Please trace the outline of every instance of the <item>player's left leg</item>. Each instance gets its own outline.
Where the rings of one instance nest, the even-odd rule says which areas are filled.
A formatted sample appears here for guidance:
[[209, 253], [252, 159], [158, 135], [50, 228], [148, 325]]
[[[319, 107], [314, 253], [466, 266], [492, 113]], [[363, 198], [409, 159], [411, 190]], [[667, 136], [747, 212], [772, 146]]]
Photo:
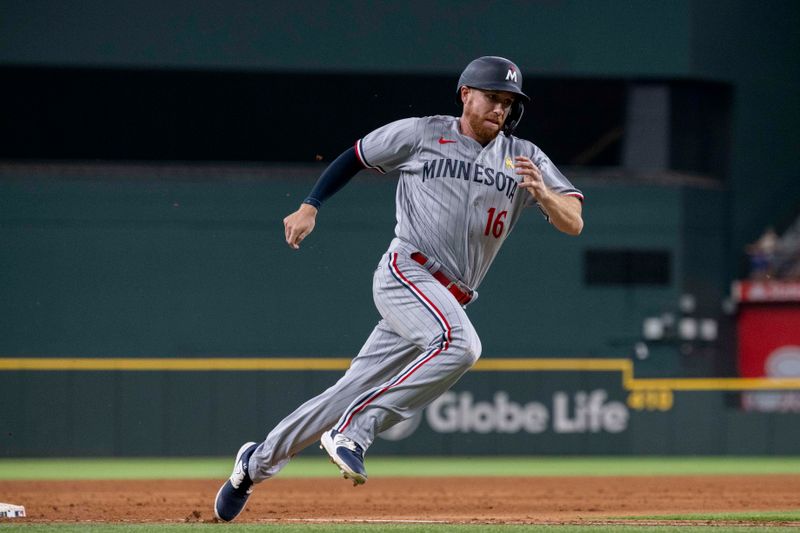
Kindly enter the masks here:
[[294, 455], [319, 440], [323, 432], [328, 429], [338, 420], [345, 408], [366, 391], [379, 385], [395, 374], [420, 353], [419, 348], [398, 335], [382, 320], [377, 324], [346, 372], [334, 385], [298, 407], [274, 427], [263, 442], [255, 450], [250, 460], [248, 469], [253, 480], [257, 483], [275, 475], [285, 466]]
[[336, 421], [347, 406], [365, 390], [376, 386], [387, 379], [419, 354], [419, 348], [398, 335], [383, 320], [378, 323], [347, 371], [333, 386], [301, 405], [279, 423], [261, 444], [249, 442], [241, 446], [236, 456], [233, 472], [217, 493], [214, 505], [214, 513], [220, 520], [231, 521], [242, 511], [253, 489], [253, 485], [277, 474], [295, 454], [318, 440], [323, 432]]

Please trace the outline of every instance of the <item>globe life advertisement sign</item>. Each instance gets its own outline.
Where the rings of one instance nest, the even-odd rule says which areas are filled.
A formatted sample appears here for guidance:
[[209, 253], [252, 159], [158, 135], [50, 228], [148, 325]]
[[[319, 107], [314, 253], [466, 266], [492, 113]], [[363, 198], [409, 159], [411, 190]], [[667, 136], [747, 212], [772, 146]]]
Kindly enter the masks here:
[[525, 434], [534, 435], [619, 434], [628, 430], [630, 412], [624, 402], [610, 399], [608, 390], [598, 389], [568, 391], [556, 390], [545, 400], [515, 397], [505, 390], [497, 390], [489, 398], [479, 399], [471, 391], [455, 389], [445, 393], [434, 401], [421, 412], [380, 434], [383, 439], [395, 441], [405, 439], [421, 431], [421, 427], [440, 435], [459, 435]]

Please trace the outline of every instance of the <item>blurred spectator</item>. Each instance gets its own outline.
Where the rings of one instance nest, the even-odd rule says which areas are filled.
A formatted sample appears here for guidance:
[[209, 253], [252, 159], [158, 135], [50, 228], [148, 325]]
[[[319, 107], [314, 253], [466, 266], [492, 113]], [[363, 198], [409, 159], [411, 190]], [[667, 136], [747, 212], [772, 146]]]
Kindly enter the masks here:
[[755, 242], [748, 245], [746, 249], [750, 262], [750, 279], [763, 280], [771, 279], [800, 281], [800, 216], [782, 236], [778, 235], [772, 227], [768, 227], [760, 237]]
[[750, 260], [750, 278], [762, 280], [772, 278], [776, 253], [778, 246], [779, 239], [778, 235], [772, 227], [768, 227], [760, 237], [755, 242], [748, 245], [746, 250]]

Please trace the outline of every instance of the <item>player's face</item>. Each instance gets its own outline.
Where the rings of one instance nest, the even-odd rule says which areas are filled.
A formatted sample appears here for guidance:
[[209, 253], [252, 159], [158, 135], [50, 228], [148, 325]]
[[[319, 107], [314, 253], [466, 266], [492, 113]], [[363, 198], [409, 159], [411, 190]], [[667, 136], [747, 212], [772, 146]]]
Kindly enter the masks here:
[[463, 86], [461, 94], [463, 103], [462, 126], [465, 131], [461, 132], [474, 138], [483, 144], [487, 143], [497, 136], [509, 114], [515, 99], [515, 94], [505, 91], [482, 90]]

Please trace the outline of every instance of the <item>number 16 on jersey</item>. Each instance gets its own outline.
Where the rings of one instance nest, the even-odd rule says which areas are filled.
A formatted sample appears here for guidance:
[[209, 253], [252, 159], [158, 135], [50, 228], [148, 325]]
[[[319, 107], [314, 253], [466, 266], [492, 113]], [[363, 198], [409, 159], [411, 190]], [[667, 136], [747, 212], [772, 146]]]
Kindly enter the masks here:
[[487, 236], [491, 235], [497, 238], [502, 236], [504, 229], [504, 222], [508, 213], [507, 210], [500, 211], [495, 218], [496, 208], [493, 207], [488, 210], [488, 217], [484, 233]]

